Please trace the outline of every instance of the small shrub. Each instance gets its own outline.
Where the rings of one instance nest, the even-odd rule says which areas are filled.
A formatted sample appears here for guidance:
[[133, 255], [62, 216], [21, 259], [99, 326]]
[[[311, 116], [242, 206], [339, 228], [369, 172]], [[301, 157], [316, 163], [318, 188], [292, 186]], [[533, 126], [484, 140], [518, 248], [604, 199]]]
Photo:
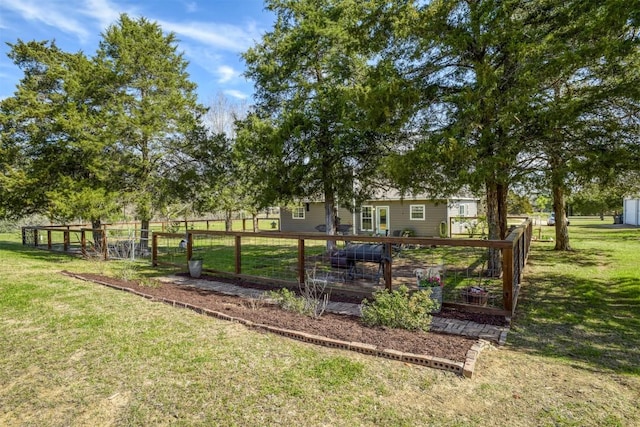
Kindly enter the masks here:
[[436, 307], [437, 303], [430, 298], [430, 291], [423, 291], [410, 293], [407, 287], [403, 285], [396, 290], [390, 292], [386, 290], [381, 290], [374, 293], [374, 298], [372, 303], [365, 299], [362, 304], [362, 319], [365, 324], [369, 326], [383, 326], [403, 329], [428, 331], [431, 323], [431, 313]]
[[302, 314], [305, 314], [305, 302], [303, 298], [297, 296], [295, 292], [285, 288], [283, 288], [276, 291], [272, 291], [268, 292], [268, 297], [276, 301], [277, 304], [282, 308], [286, 310], [291, 311]]
[[263, 296], [261, 296], [257, 298], [250, 298], [244, 301], [244, 305], [249, 309], [254, 311], [258, 310], [264, 306], [265, 300]]
[[135, 262], [129, 261], [125, 261], [121, 263], [120, 268], [115, 274], [116, 277], [125, 281], [135, 280], [139, 278], [139, 271], [138, 273], [139, 266]]
[[154, 288], [160, 288], [162, 285], [162, 283], [156, 280], [149, 278], [146, 277], [142, 277], [137, 280], [139, 285], [143, 287]]
[[309, 272], [307, 272], [307, 279], [303, 285], [300, 285], [300, 294], [305, 304], [305, 308], [304, 312], [314, 318], [319, 318], [325, 311], [329, 301], [329, 294], [326, 290], [328, 283], [328, 279], [320, 279], [316, 277], [316, 266]]

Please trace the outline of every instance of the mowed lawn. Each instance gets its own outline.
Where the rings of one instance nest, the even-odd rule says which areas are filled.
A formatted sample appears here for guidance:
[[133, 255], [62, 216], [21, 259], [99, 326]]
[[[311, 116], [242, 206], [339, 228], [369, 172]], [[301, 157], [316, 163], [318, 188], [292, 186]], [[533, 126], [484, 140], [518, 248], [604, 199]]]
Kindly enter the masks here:
[[[554, 253], [552, 243], [534, 243], [514, 322], [505, 347], [486, 350], [481, 356], [472, 380], [441, 371], [306, 344], [271, 335], [61, 275], [62, 270], [145, 277], [166, 273], [142, 266], [132, 273], [131, 264], [94, 262], [22, 247], [18, 234], [0, 234], [0, 426], [188, 425], [261, 426], [273, 425], [388, 426], [640, 426], [640, 228], [613, 227], [610, 220], [570, 218], [572, 253]], [[543, 226], [543, 234], [552, 234], [552, 228]]]

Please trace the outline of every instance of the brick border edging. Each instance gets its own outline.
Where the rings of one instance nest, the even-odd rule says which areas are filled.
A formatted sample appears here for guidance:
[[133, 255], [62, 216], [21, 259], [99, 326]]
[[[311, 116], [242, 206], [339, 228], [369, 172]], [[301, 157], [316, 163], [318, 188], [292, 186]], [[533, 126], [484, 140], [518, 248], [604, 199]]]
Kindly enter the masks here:
[[491, 344], [487, 341], [482, 339], [477, 340], [467, 352], [465, 362], [459, 362], [433, 356], [401, 352], [393, 349], [385, 349], [379, 350], [376, 346], [364, 343], [343, 341], [297, 331], [278, 328], [273, 326], [255, 323], [245, 319], [230, 316], [223, 313], [178, 301], [155, 297], [135, 290], [131, 288], [116, 285], [96, 279], [89, 279], [77, 274], [62, 270], [63, 275], [98, 284], [114, 289], [128, 292], [146, 299], [160, 301], [172, 306], [189, 309], [197, 313], [222, 320], [237, 322], [248, 327], [271, 332], [289, 338], [312, 344], [344, 350], [352, 351], [367, 355], [414, 364], [455, 373], [466, 378], [472, 378], [476, 362], [484, 348]]

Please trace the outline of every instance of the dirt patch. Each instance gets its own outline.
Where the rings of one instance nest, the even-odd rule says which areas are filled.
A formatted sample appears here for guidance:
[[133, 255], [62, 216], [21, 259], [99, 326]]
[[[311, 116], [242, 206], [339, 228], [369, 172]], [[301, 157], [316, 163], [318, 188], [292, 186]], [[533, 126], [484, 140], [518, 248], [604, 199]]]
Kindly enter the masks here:
[[350, 342], [358, 342], [376, 346], [379, 349], [389, 349], [402, 352], [434, 356], [458, 362], [464, 362], [468, 351], [476, 340], [459, 336], [427, 332], [413, 332], [400, 329], [380, 328], [373, 328], [365, 326], [358, 317], [326, 313], [321, 318], [317, 319], [286, 311], [261, 301], [251, 301], [241, 297], [222, 295], [212, 291], [177, 284], [157, 283], [144, 286], [135, 281], [126, 281], [115, 278], [93, 274], [72, 274], [90, 281], [108, 284], [112, 286], [126, 288], [148, 295], [156, 299], [164, 299], [176, 301], [219, 312], [256, 323], [322, 336], [328, 338]]

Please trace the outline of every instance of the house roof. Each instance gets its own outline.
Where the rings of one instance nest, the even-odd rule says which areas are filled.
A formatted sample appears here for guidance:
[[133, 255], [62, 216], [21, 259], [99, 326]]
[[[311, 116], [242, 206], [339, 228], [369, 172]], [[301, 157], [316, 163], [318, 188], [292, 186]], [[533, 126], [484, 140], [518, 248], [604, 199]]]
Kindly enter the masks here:
[[407, 201], [430, 200], [462, 200], [475, 201], [480, 199], [469, 195], [455, 195], [447, 197], [437, 197], [435, 198], [425, 193], [405, 194], [404, 197], [398, 189], [383, 189], [375, 192], [373, 196], [370, 200], [374, 201], [377, 200], [399, 200]]
[[[448, 197], [444, 197], [434, 198], [425, 193], [407, 194], [403, 196], [399, 190], [395, 189], [380, 189], [375, 192], [372, 198], [366, 200], [371, 202], [378, 201], [409, 201], [407, 202], [415, 201], [477, 201], [481, 199], [467, 194], [461, 195], [456, 195]], [[322, 203], [323, 199], [301, 199], [301, 203]]]

